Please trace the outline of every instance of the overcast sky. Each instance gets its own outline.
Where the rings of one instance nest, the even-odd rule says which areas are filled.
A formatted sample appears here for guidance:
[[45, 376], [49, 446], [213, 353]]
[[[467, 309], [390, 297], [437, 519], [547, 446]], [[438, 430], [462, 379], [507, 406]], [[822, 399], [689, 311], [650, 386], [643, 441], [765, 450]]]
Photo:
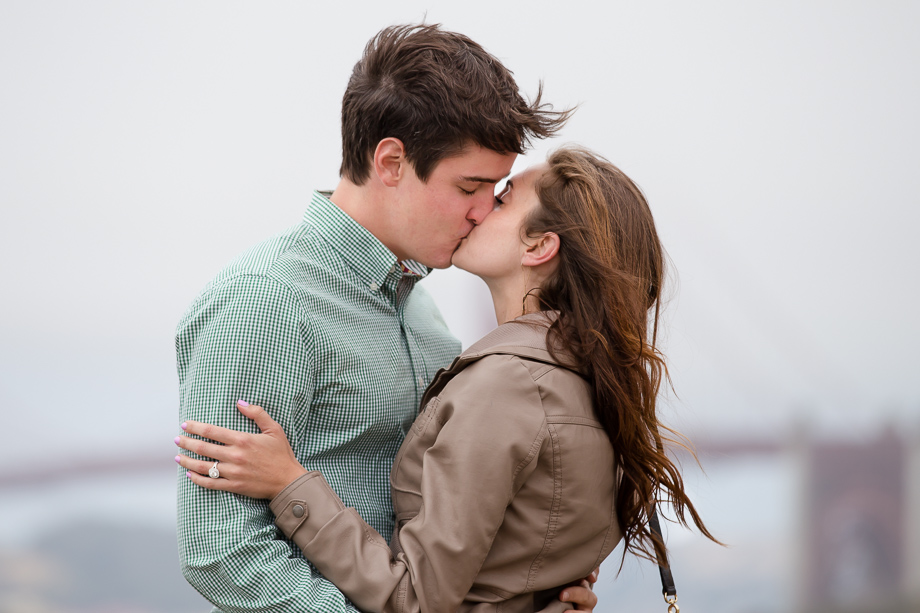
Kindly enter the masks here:
[[[920, 3], [910, 2], [541, 2], [326, 3], [288, 2], [45, 2], [5, 0], [0, 6], [0, 252], [3, 286], [0, 308], [0, 381], [4, 413], [19, 433], [0, 448], [0, 460], [53, 461], [77, 452], [101, 456], [133, 449], [170, 451], [178, 417], [173, 335], [177, 320], [198, 291], [236, 252], [300, 220], [312, 189], [335, 187], [339, 162], [339, 105], [349, 73], [367, 40], [384, 25], [423, 20], [466, 33], [504, 61], [530, 96], [543, 79], [546, 99], [559, 106], [581, 105], [562, 135], [518, 161], [517, 171], [563, 142], [579, 142], [611, 158], [645, 190], [672, 260], [672, 291], [665, 318], [665, 344], [678, 397], [669, 403], [672, 423], [692, 434], [782, 432], [801, 421], [835, 433], [860, 433], [889, 423], [916, 425], [920, 414], [917, 227], [920, 223], [920, 78]], [[466, 345], [487, 330], [491, 313], [484, 285], [458, 271], [438, 271], [426, 282]]]

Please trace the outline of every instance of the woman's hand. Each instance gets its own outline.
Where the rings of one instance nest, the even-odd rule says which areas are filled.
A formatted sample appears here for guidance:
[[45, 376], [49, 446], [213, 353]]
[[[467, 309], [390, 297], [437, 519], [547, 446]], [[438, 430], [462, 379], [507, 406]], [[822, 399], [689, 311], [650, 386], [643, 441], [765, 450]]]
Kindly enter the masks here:
[[[193, 421], [183, 422], [182, 427], [187, 434], [193, 434], [223, 444], [220, 445], [186, 436], [175, 437], [176, 446], [212, 460], [208, 461], [195, 460], [184, 454], [177, 455], [175, 461], [187, 469], [187, 477], [201, 487], [235, 493], [254, 498], [272, 499], [290, 483], [307, 472], [298, 462], [281, 428], [261, 407], [239, 400], [236, 407], [242, 414], [254, 421], [262, 434], [251, 434]], [[209, 470], [216, 464], [220, 478], [209, 477]]]

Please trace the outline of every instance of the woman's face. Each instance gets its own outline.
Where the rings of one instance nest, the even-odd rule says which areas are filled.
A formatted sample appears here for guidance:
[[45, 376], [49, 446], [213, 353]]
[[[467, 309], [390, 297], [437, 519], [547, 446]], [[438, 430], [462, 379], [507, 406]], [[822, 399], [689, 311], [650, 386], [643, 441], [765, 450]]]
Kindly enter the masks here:
[[522, 228], [523, 222], [539, 203], [534, 187], [536, 182], [547, 169], [546, 164], [539, 164], [511, 177], [496, 200], [495, 209], [463, 239], [453, 255], [451, 264], [489, 281], [515, 277], [522, 273], [522, 257], [528, 246]]

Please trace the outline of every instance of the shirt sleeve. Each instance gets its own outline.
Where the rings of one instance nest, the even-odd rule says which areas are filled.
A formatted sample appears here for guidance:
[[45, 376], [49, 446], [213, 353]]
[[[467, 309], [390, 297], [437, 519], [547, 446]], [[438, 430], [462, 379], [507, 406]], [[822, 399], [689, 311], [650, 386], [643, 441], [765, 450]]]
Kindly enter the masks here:
[[[205, 422], [242, 431], [257, 432], [256, 426], [236, 410], [238, 398], [262, 405], [284, 429], [295, 450], [312, 399], [314, 383], [309, 319], [289, 291], [275, 281], [257, 275], [240, 276], [204, 291], [179, 324], [176, 339], [181, 418]], [[178, 475], [178, 532], [181, 563], [184, 576], [204, 597], [225, 613], [287, 610], [337, 612], [356, 611], [340, 591], [294, 551], [288, 541], [280, 540], [267, 501], [201, 488], [192, 483], [180, 468]]]
[[352, 509], [346, 508], [318, 472], [309, 473], [294, 482], [270, 503], [278, 525], [304, 552], [306, 556], [362, 610], [400, 613], [456, 610], [470, 591], [502, 522], [507, 506], [535, 467], [547, 433], [539, 391], [528, 370], [516, 357], [491, 355], [463, 370], [425, 411], [437, 411], [436, 415], [421, 415], [428, 424], [443, 424], [433, 445], [425, 452], [421, 484], [422, 504], [419, 514], [400, 528], [399, 537], [400, 552], [392, 552], [385, 541]]

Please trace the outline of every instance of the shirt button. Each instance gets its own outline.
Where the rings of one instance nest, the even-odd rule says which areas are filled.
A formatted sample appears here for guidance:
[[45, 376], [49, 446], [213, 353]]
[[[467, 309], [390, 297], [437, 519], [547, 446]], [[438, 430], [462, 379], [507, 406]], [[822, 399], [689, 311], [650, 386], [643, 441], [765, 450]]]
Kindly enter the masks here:
[[420, 387], [424, 387], [425, 385], [424, 379], [420, 376], [417, 378], [418, 384]]
[[294, 505], [293, 510], [292, 508], [293, 515], [297, 518], [301, 518], [304, 516], [305, 512], [305, 508], [301, 505], [297, 504], [299, 505]]
[[369, 283], [369, 287], [372, 291], [376, 291], [380, 288], [379, 287], [378, 283], [374, 282]]

